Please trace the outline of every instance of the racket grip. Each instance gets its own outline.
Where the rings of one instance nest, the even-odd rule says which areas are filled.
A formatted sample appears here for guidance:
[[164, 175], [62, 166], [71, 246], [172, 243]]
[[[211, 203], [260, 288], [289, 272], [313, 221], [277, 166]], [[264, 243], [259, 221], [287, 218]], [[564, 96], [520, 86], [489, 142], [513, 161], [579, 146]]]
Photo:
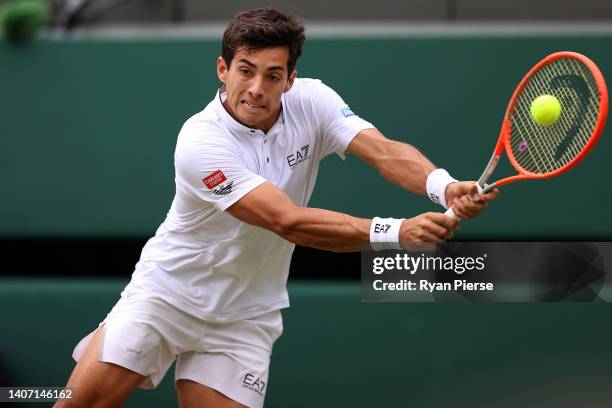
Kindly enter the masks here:
[[460, 221], [460, 218], [455, 214], [451, 206], [451, 208], [448, 208], [444, 214], [447, 216], [452, 218], [458, 221]]

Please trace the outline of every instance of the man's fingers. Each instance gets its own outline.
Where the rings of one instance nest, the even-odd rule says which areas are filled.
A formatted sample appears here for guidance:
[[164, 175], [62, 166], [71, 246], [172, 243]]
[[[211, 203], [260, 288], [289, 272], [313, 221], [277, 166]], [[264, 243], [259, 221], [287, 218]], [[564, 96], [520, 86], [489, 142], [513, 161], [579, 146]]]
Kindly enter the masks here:
[[459, 222], [453, 218], [449, 217], [442, 213], [434, 212], [426, 214], [428, 219], [429, 219], [434, 223], [442, 227], [446, 230], [451, 231], [459, 227]]
[[400, 232], [400, 239], [402, 246], [406, 249], [421, 246], [433, 246], [442, 244], [453, 236], [452, 230], [459, 227], [459, 223], [454, 219], [442, 213], [436, 212], [429, 212], [407, 220], [402, 225]]
[[477, 186], [475, 181], [462, 181], [464, 182], [460, 182], [456, 183], [455, 188], [454, 195], [459, 196], [467, 194], [477, 194], [478, 192]]
[[[429, 228], [426, 232], [426, 238], [433, 241], [433, 242], [442, 243], [446, 240], [452, 238], [453, 234], [452, 230], [432, 222], [431, 224], [427, 226]], [[430, 239], [434, 236], [435, 240]]]
[[470, 218], [479, 214], [485, 207], [485, 203], [478, 202], [474, 201], [472, 197], [466, 195], [459, 198], [453, 200], [453, 211], [461, 218]]
[[425, 244], [441, 244], [445, 242], [446, 238], [443, 237], [429, 231], [423, 231], [418, 242], [416, 242], [420, 245]]
[[[457, 217], [461, 219], [469, 219], [478, 216], [488, 205], [488, 203], [496, 199], [500, 193], [499, 189], [495, 189], [485, 194], [479, 194], [476, 182], [462, 182], [457, 184], [455, 192], [463, 192], [452, 199], [452, 202], [448, 203]], [[451, 225], [435, 217], [434, 222], [451, 229], [455, 229], [459, 227], [458, 223]], [[451, 217], [446, 217], [447, 221]]]
[[463, 219], [467, 219], [471, 218], [472, 215], [471, 214], [464, 211], [463, 210], [463, 209], [456, 206], [453, 206], [453, 210], [456, 215], [460, 218]]
[[499, 196], [500, 192], [500, 190], [499, 189], [495, 189], [481, 196], [484, 201], [487, 202], [494, 200]]
[[473, 184], [471, 184], [469, 194], [473, 196], [479, 194], [478, 191], [477, 182], [475, 181], [471, 181], [469, 182]]
[[486, 201], [486, 197], [477, 192], [476, 194], [472, 194], [471, 197], [474, 202], [482, 203]]
[[483, 194], [478, 193], [472, 195], [472, 200], [476, 202], [480, 202], [487, 203], [494, 200], [498, 197], [500, 193], [500, 189], [495, 189]]

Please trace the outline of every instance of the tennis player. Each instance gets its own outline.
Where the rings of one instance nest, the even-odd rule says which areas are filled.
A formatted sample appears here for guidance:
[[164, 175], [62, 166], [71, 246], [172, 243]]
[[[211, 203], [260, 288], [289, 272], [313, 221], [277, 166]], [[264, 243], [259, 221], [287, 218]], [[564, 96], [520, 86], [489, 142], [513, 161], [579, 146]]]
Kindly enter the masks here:
[[223, 85], [205, 109], [187, 120], [179, 133], [175, 155], [176, 195], [164, 222], [145, 246], [130, 283], [100, 326], [76, 345], [73, 356], [78, 362], [66, 385], [76, 389], [76, 399], [55, 405], [82, 407], [120, 407], [135, 388], [154, 389], [176, 359], [175, 381], [180, 407], [262, 407], [268, 383], [268, 368], [273, 344], [283, 330], [280, 310], [289, 306], [286, 284], [291, 256], [296, 244], [338, 252], [418, 246], [445, 242], [459, 223], [437, 211], [403, 219], [383, 218], [365, 219], [327, 210], [306, 207], [314, 187], [320, 161], [329, 154], [353, 154], [375, 168], [385, 179], [417, 194], [425, 195], [445, 207], [451, 206], [462, 219], [477, 216], [498, 192], [478, 196], [474, 182], [457, 182], [447, 172], [436, 167], [413, 146], [387, 139], [370, 123], [355, 115], [336, 92], [317, 79], [297, 78], [296, 63], [302, 51], [305, 29], [299, 20], [268, 8], [242, 12], [229, 24], [223, 36], [221, 56], [217, 59], [217, 74]]

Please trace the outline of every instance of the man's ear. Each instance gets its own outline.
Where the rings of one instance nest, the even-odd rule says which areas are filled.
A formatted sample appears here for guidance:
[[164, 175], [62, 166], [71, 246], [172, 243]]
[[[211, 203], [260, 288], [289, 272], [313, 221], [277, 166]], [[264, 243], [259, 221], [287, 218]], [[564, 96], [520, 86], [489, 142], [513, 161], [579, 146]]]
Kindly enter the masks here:
[[223, 57], [219, 56], [217, 60], [217, 73], [218, 77], [222, 83], [226, 83], [227, 72], [229, 68], [228, 67]]
[[297, 75], [297, 71], [295, 68], [289, 76], [284, 92], [288, 92], [291, 88], [292, 87], [294, 82]]

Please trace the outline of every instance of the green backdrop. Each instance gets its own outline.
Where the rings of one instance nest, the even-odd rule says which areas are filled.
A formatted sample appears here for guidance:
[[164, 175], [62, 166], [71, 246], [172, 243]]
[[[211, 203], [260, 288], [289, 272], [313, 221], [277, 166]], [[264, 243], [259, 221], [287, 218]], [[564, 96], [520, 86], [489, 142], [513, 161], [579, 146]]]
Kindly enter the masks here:
[[[219, 44], [211, 40], [45, 40], [18, 47], [0, 43], [0, 170], [2, 198], [0, 202], [0, 237], [38, 236], [139, 236], [152, 234], [165, 215], [173, 195], [173, 151], [176, 136], [184, 120], [207, 105], [218, 85], [214, 73]], [[292, 307], [284, 311], [285, 333], [274, 348], [268, 400], [268, 407], [356, 406], [549, 407], [578, 406], [609, 407], [612, 331], [608, 304], [360, 304], [358, 284], [290, 284]], [[318, 77], [336, 89], [357, 113], [376, 124], [387, 136], [410, 142], [459, 178], [477, 178], [493, 147], [507, 100], [525, 71], [550, 51], [573, 50], [590, 55], [608, 76], [612, 71], [612, 36], [560, 36], [538, 37], [520, 35], [489, 38], [478, 36], [389, 39], [309, 39], [299, 67], [301, 76]], [[0, 288], [0, 344], [14, 385], [62, 385], [71, 370], [70, 352], [79, 337], [95, 327], [116, 300], [125, 281], [14, 281], [3, 279]], [[612, 227], [606, 218], [612, 194], [612, 183], [607, 182], [607, 159], [612, 150], [608, 129], [589, 158], [571, 173], [547, 182], [529, 182], [505, 187], [501, 198], [480, 218], [465, 224], [458, 237], [499, 239], [530, 238], [611, 239]], [[332, 156], [323, 163], [311, 205], [363, 216], [405, 216], [437, 209], [431, 203], [392, 186], [351, 156], [344, 162]], [[171, 374], [156, 393], [136, 392], [128, 406], [174, 406]]]
[[[321, 407], [429, 407], [562, 408], [571, 407], [606, 408], [611, 404], [612, 329], [609, 304], [531, 304], [407, 303], [360, 303], [359, 283], [293, 283], [288, 286], [293, 306], [283, 311], [284, 333], [274, 346], [266, 407], [300, 408]], [[74, 365], [70, 355], [79, 339], [96, 327], [117, 300], [125, 281], [2, 280], [0, 284], [0, 310], [17, 312], [0, 314], [0, 353], [4, 354], [11, 386], [63, 386]], [[157, 391], [137, 391], [125, 407], [177, 407], [173, 386], [174, 374], [171, 368]]]
[[[219, 52], [218, 40], [46, 40], [23, 46], [0, 45], [0, 129], [1, 173], [3, 198], [0, 202], [0, 236], [144, 236], [152, 234], [164, 217], [173, 196], [173, 151], [177, 134], [184, 120], [204, 107], [216, 90], [215, 60]], [[612, 35], [582, 37], [565, 35], [541, 37], [520, 36], [444, 36], [380, 39], [309, 39], [298, 67], [301, 76], [321, 78], [340, 93], [356, 113], [373, 122], [387, 136], [412, 143], [458, 178], [477, 179], [496, 141], [504, 108], [519, 79], [533, 64], [550, 52], [569, 49], [587, 54], [599, 64], [605, 75], [612, 73]], [[502, 196], [481, 218], [465, 224], [458, 238], [504, 239], [523, 238], [604, 240], [612, 238], [612, 226], [607, 220], [612, 184], [606, 181], [611, 146], [608, 129], [589, 157], [569, 174], [547, 182], [532, 181], [504, 187]], [[439, 209], [427, 200], [393, 187], [353, 156], [344, 162], [332, 156], [324, 161], [311, 205], [342, 211], [361, 216], [408, 216]]]

